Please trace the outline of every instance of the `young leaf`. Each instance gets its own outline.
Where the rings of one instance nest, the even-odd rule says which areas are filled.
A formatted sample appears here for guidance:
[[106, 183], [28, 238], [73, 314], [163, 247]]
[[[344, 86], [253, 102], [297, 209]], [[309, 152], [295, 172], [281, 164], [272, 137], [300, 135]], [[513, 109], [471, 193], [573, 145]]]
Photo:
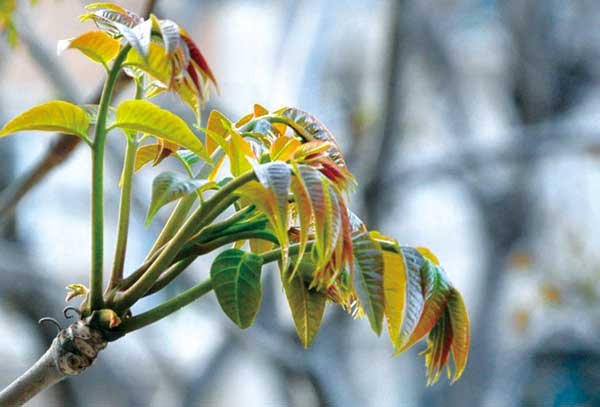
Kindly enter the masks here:
[[311, 204], [311, 210], [314, 216], [315, 236], [315, 245], [318, 258], [317, 265], [318, 268], [322, 267], [327, 261], [326, 255], [327, 229], [326, 225], [327, 209], [325, 191], [323, 181], [319, 172], [307, 166], [303, 165], [298, 167], [297, 175], [299, 175], [298, 179], [300, 180], [308, 194]]
[[357, 271], [354, 275], [354, 285], [360, 302], [362, 306], [366, 311], [372, 329], [377, 335], [381, 334], [384, 309], [384, 289], [383, 285], [384, 267], [384, 261], [381, 248], [377, 242], [366, 232], [357, 236], [353, 240], [353, 245], [354, 257]]
[[403, 345], [407, 342], [415, 329], [419, 321], [423, 311], [424, 305], [424, 299], [422, 291], [421, 275], [420, 270], [424, 263], [424, 259], [420, 253], [415, 249], [408, 247], [402, 247], [401, 251], [405, 264], [407, 284], [406, 297], [406, 303], [403, 320], [398, 338], [391, 338], [395, 343], [397, 349], [402, 349]]
[[258, 117], [266, 115], [269, 113], [267, 109], [259, 104], [254, 104], [253, 111], [254, 117]]
[[[310, 346], [320, 327], [324, 312], [327, 298], [323, 293], [308, 288], [308, 283], [303, 279], [304, 269], [314, 267], [313, 262], [302, 262], [299, 271], [291, 279], [291, 268], [288, 268], [286, 272], [281, 274], [281, 279], [299, 338], [305, 348]], [[311, 269], [306, 271], [309, 275], [313, 270]]]
[[67, 49], [76, 49], [80, 51], [90, 59], [103, 65], [106, 67], [111, 60], [116, 57], [120, 49], [120, 42], [109, 35], [102, 31], [90, 31], [70, 40], [62, 40], [58, 42], [57, 53], [60, 54]]
[[244, 139], [235, 131], [230, 131], [231, 138], [229, 144], [229, 150], [230, 168], [231, 172], [234, 176], [238, 176], [252, 169], [252, 166], [248, 158], [255, 160], [256, 158], [249, 142]]
[[162, 89], [168, 89], [172, 76], [172, 66], [166, 52], [165, 48], [159, 44], [150, 42], [147, 54], [145, 57], [133, 48], [128, 54], [124, 65], [137, 68], [147, 73], [162, 84], [160, 84]]
[[87, 132], [89, 125], [89, 121], [84, 110], [78, 106], [64, 101], [52, 101], [32, 108], [16, 117], [7, 123], [0, 131], [0, 138], [15, 132], [34, 130], [58, 132], [75, 135], [87, 140]]
[[150, 145], [145, 145], [138, 147], [134, 164], [134, 171], [137, 171], [150, 162], [152, 162], [158, 154], [160, 147], [158, 144], [148, 144]]
[[407, 349], [424, 337], [431, 331], [443, 313], [451, 293], [451, 287], [442, 268], [436, 265], [426, 258], [421, 270], [421, 276], [425, 300], [424, 308], [418, 324], [408, 340], [397, 352], [401, 352]]
[[292, 273], [292, 277], [296, 273], [305, 253], [309, 235], [309, 230], [312, 217], [312, 209], [309, 196], [304, 185], [298, 177], [298, 172], [297, 167], [294, 166], [294, 175], [292, 178], [290, 188], [295, 200], [294, 204], [295, 212], [297, 213], [299, 225], [299, 251], [297, 255], [298, 259]]
[[429, 335], [427, 341], [427, 349], [421, 353], [425, 356], [425, 362], [427, 369], [427, 386], [437, 382], [441, 374], [442, 369], [448, 362], [452, 344], [454, 339], [454, 335], [448, 310], [449, 309], [445, 309], [441, 316]]
[[468, 357], [470, 341], [470, 326], [467, 310], [459, 290], [452, 288], [450, 296], [448, 300], [447, 309], [453, 333], [453, 341], [451, 346], [451, 350], [455, 367], [454, 377], [452, 383], [459, 379], [463, 372], [466, 366]]
[[236, 249], [228, 249], [217, 256], [212, 265], [210, 273], [214, 290], [218, 301], [226, 315], [237, 325], [243, 329], [248, 328], [254, 321], [259, 311], [262, 299], [262, 292], [260, 280], [261, 269], [263, 261], [261, 256]]
[[276, 201], [275, 225], [274, 226], [282, 251], [282, 259], [283, 267], [287, 268], [288, 246], [288, 196], [290, 188], [291, 178], [291, 170], [287, 164], [280, 162], [273, 162], [256, 166], [254, 169], [255, 174], [262, 185], [271, 190], [275, 197]]
[[385, 313], [387, 321], [389, 334], [392, 341], [395, 341], [399, 334], [404, 312], [406, 297], [406, 271], [403, 257], [401, 253], [395, 253], [388, 251], [383, 251], [384, 269], [384, 277], [383, 281], [385, 302]]
[[168, 54], [173, 54], [177, 50], [180, 45], [181, 41], [180, 30], [179, 26], [174, 22], [170, 20], [159, 20], [159, 27], [165, 48]]
[[127, 25], [116, 22], [113, 23], [114, 27], [118, 29], [121, 34], [134, 50], [145, 59], [148, 55], [151, 40], [152, 20], [147, 20], [131, 28]]
[[117, 107], [116, 116], [116, 122], [114, 126], [129, 130], [144, 132], [163, 139], [173, 142], [190, 150], [210, 163], [210, 158], [200, 141], [183, 120], [169, 111], [161, 108], [149, 102], [141, 100], [130, 100], [122, 103]]
[[272, 161], [286, 161], [290, 160], [296, 151], [301, 145], [301, 141], [295, 137], [279, 136], [273, 143], [270, 148], [269, 154]]
[[207, 125], [206, 149], [210, 155], [219, 145], [225, 151], [227, 151], [227, 145], [226, 138], [231, 127], [231, 121], [220, 112], [216, 110], [212, 110], [209, 115]]
[[174, 172], [163, 172], [154, 179], [152, 187], [152, 195], [151, 202], [145, 224], [149, 224], [159, 209], [168, 203], [173, 201], [193, 192], [199, 188], [207, 185], [210, 181], [195, 179], [191, 179]]

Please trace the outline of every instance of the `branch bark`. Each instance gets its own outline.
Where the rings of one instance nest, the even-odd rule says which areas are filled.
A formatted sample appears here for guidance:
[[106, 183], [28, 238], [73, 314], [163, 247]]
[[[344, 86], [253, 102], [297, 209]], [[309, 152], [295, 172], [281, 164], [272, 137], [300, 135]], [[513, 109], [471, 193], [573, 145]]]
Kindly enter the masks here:
[[100, 331], [91, 327], [88, 321], [79, 320], [59, 332], [44, 355], [27, 371], [0, 392], [0, 405], [9, 407], [22, 405], [44, 390], [70, 376], [79, 375], [94, 362], [99, 352], [106, 347], [107, 343]]

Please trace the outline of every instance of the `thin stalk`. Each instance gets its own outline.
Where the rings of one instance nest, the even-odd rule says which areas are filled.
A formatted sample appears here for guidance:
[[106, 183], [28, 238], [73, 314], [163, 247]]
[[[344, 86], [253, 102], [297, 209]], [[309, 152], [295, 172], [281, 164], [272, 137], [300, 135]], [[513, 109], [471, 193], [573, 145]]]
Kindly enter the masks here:
[[108, 287], [108, 290], [112, 289], [123, 277], [123, 271], [127, 245], [130, 215], [132, 187], [133, 172], [137, 147], [137, 142], [134, 137], [127, 138], [127, 144], [125, 152], [124, 164], [122, 177], [123, 181], [120, 198], [118, 224], [117, 239], [112, 272]]
[[191, 244], [184, 246], [174, 260], [177, 261], [184, 259], [190, 256], [198, 256], [206, 254], [222, 246], [244, 240], [251, 239], [258, 239], [267, 241], [278, 244], [277, 238], [271, 233], [267, 231], [257, 230], [248, 230], [228, 235], [221, 236], [205, 243]]
[[[276, 248], [262, 254], [263, 260], [263, 264], [281, 260], [281, 248]], [[296, 243], [289, 246], [289, 256], [292, 256], [298, 254], [300, 250], [300, 244]], [[314, 243], [314, 241], [308, 241], [306, 248], [306, 253], [310, 252]]]
[[92, 223], [92, 260], [90, 276], [90, 304], [91, 310], [101, 309], [104, 304], [102, 289], [103, 283], [103, 260], [104, 252], [103, 248], [104, 238], [104, 192], [103, 188], [104, 152], [106, 133], [106, 119], [112, 96], [123, 63], [130, 49], [130, 45], [125, 45], [116, 58], [106, 80], [100, 101], [92, 151], [92, 184], [91, 201]]
[[172, 265], [158, 278], [156, 282], [152, 287], [144, 296], [148, 296], [153, 294], [161, 290], [177, 278], [187, 267], [193, 263], [198, 256], [196, 255], [192, 255], [177, 262]]
[[[123, 272], [126, 253], [129, 227], [131, 203], [132, 185], [136, 153], [138, 144], [136, 134], [126, 134], [127, 141], [124, 160], [122, 176], [122, 185], [120, 197], [118, 223], [117, 238], [113, 263], [113, 267], [109, 283], [107, 289], [108, 293], [123, 277]], [[136, 86], [135, 99], [139, 100], [143, 98], [143, 79], [141, 78], [136, 80]]]
[[211, 214], [212, 210], [225, 200], [238, 188], [255, 179], [255, 175], [253, 171], [249, 171], [228, 183], [197, 209], [193, 213], [167, 244], [165, 248], [158, 257], [140, 279], [135, 282], [130, 288], [120, 295], [116, 302], [116, 306], [119, 311], [123, 311], [127, 309], [146, 293], [151, 288], [162, 272], [168, 268], [179, 251], [198, 227], [203, 224], [207, 215]]
[[125, 321], [119, 326], [119, 330], [123, 331], [127, 333], [137, 330], [155, 322], [169, 315], [187, 305], [198, 299], [212, 290], [212, 281], [209, 279], [180, 294], [168, 301], [150, 310]]
[[[209, 278], [203, 282], [184, 292], [176, 296], [170, 300], [150, 310], [124, 321], [118, 328], [126, 333], [137, 330], [160, 320], [198, 299], [208, 293], [213, 289], [211, 279]], [[281, 249], [275, 249], [263, 254], [264, 263], [280, 260], [281, 256]], [[294, 244], [289, 247], [290, 255], [299, 253], [300, 244]], [[312, 247], [313, 241], [308, 243], [308, 248]], [[184, 268], [189, 265], [188, 263]]]
[[277, 239], [271, 233], [263, 231], [244, 231], [240, 233], [224, 236], [218, 238], [206, 243], [184, 247], [177, 256], [172, 265], [166, 270], [160, 276], [149, 291], [144, 295], [147, 296], [156, 293], [176, 279], [197, 257], [208, 253], [228, 244], [234, 243], [241, 240], [252, 239], [262, 239], [274, 243], [278, 243]]

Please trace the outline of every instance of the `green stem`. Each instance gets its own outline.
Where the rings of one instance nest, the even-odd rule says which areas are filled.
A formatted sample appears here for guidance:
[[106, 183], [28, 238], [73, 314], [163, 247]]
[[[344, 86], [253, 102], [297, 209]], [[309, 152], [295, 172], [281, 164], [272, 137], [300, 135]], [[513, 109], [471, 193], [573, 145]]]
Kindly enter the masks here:
[[[122, 184], [119, 207], [117, 238], [113, 263], [113, 267], [107, 291], [108, 293], [123, 277], [124, 262], [126, 254], [130, 216], [132, 184], [136, 154], [138, 143], [137, 141], [138, 135], [132, 134], [126, 134], [127, 141], [124, 160], [122, 176]], [[136, 86], [135, 99], [139, 100], [143, 98], [143, 78], [136, 79]]]
[[127, 144], [125, 153], [123, 173], [123, 182], [120, 199], [117, 238], [112, 272], [110, 281], [108, 286], [108, 290], [112, 289], [123, 277], [123, 271], [127, 245], [129, 224], [130, 215], [131, 199], [132, 181], [137, 145], [136, 141], [133, 137], [127, 139]]
[[[264, 264], [272, 262], [281, 260], [281, 248], [276, 248], [266, 252], [262, 254]], [[298, 254], [300, 250], [300, 244], [296, 243], [289, 246], [289, 256], [292, 256]], [[311, 251], [314, 241], [307, 241], [306, 251], [307, 253]]]
[[91, 310], [101, 309], [104, 303], [102, 290], [103, 282], [103, 259], [104, 253], [103, 249], [104, 203], [103, 178], [104, 156], [104, 149], [106, 134], [106, 119], [111, 100], [121, 67], [130, 49], [130, 45], [125, 45], [116, 58], [105, 83], [100, 102], [92, 152], [92, 186], [91, 201], [92, 223], [92, 260], [90, 278], [90, 304]]
[[[155, 242], [153, 246], [148, 253], [146, 259], [150, 258], [156, 250], [163, 246], [174, 236], [184, 223], [188, 214], [193, 206], [197, 195], [190, 194], [179, 201], [170, 216]], [[213, 169], [213, 165], [205, 162], [202, 168], [197, 175], [196, 178], [202, 179], [208, 177]], [[211, 156], [211, 160], [215, 163], [221, 159], [224, 153], [221, 148], [217, 148]]]
[[[210, 278], [203, 282], [184, 292], [176, 296], [170, 300], [154, 308], [125, 321], [120, 325], [118, 329], [126, 333], [134, 331], [156, 322], [198, 299], [212, 290], [212, 282]], [[265, 263], [276, 261], [281, 258], [281, 253], [280, 249], [275, 249], [262, 255]], [[172, 266], [178, 269], [180, 268], [185, 269], [193, 260], [186, 259]], [[290, 246], [289, 250], [291, 255], [299, 253], [299, 244], [295, 244]], [[308, 242], [308, 248], [312, 247], [313, 242]]]
[[165, 248], [140, 279], [133, 284], [130, 288], [120, 295], [115, 304], [118, 311], [125, 311], [147, 292], [148, 292], [163, 271], [167, 269], [175, 258], [177, 254], [193, 233], [197, 230], [198, 226], [203, 224], [207, 215], [211, 214], [212, 210], [225, 200], [240, 187], [256, 178], [253, 171], [249, 171], [233, 180], [220, 189], [209, 199], [205, 203], [195, 210], [173, 237], [167, 244]]
[[176, 257], [176, 261], [192, 256], [196, 256], [203, 255], [227, 244], [236, 243], [234, 242], [250, 239], [259, 239], [278, 244], [277, 238], [270, 232], [262, 230], [248, 230], [232, 234], [221, 236], [205, 243], [185, 245]]
[[156, 293], [169, 284], [176, 278], [198, 257], [208, 253], [228, 244], [234, 243], [241, 240], [252, 239], [259, 239], [268, 241], [277, 244], [278, 242], [275, 236], [269, 232], [263, 231], [242, 231], [244, 232], [219, 237], [211, 241], [205, 243], [194, 245], [187, 245], [179, 252], [172, 265], [165, 271], [160, 276], [149, 291], [144, 295], [147, 296]]
[[188, 257], [178, 261], [172, 265], [160, 276], [152, 287], [144, 296], [148, 296], [153, 294], [161, 290], [177, 278], [187, 267], [193, 263], [198, 256], [192, 255]]
[[188, 290], [180, 294], [168, 301], [150, 310], [125, 321], [119, 326], [119, 330], [123, 331], [127, 333], [137, 330], [155, 322], [169, 315], [196, 300], [212, 290], [212, 281], [208, 279], [203, 282]]

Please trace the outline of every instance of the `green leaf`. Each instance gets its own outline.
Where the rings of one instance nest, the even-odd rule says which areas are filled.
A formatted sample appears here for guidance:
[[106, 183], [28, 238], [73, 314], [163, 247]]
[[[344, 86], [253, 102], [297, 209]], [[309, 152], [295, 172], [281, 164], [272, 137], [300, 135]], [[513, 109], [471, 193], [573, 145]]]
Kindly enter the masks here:
[[89, 121], [84, 110], [78, 106], [64, 101], [52, 101], [47, 103], [34, 107], [16, 117], [7, 123], [0, 131], [0, 138], [15, 132], [33, 130], [59, 132], [78, 136], [88, 141], [87, 132], [89, 125]]
[[218, 301], [226, 315], [237, 325], [243, 329], [248, 328], [254, 321], [259, 311], [262, 299], [262, 293], [260, 277], [263, 261], [261, 256], [236, 249], [228, 249], [218, 255], [211, 267], [210, 273], [214, 290]]
[[205, 160], [210, 162], [210, 158], [206, 152], [201, 142], [183, 120], [176, 115], [149, 102], [141, 100], [130, 100], [122, 103], [117, 107], [116, 116], [116, 122], [114, 126], [129, 130], [144, 132], [165, 140], [173, 142], [190, 150]]
[[145, 223], [148, 225], [152, 220], [158, 210], [168, 203], [178, 199], [195, 191], [199, 188], [208, 186], [213, 183], [207, 180], [193, 179], [188, 178], [180, 174], [173, 172], [163, 172], [156, 177], [153, 181], [151, 202]]
[[[281, 279], [299, 338], [305, 348], [309, 347], [313, 341], [320, 327], [324, 312], [326, 303], [326, 296], [322, 293], [308, 287], [309, 283], [302, 278], [304, 274], [310, 275], [314, 266], [313, 262], [301, 262], [299, 272], [292, 277], [290, 267], [286, 272], [281, 274]], [[308, 267], [312, 270], [303, 270]]]
[[191, 151], [187, 149], [181, 149], [176, 152], [177, 155], [191, 167], [193, 165], [197, 163], [200, 159], [196, 154]]
[[411, 336], [417, 325], [423, 312], [425, 300], [423, 296], [420, 270], [424, 263], [424, 259], [420, 253], [415, 249], [410, 247], [402, 247], [401, 250], [405, 265], [407, 284], [406, 299], [406, 303], [402, 326], [401, 326], [398, 338], [391, 338], [395, 343], [397, 349], [401, 349]]
[[372, 329], [377, 335], [381, 334], [384, 311], [384, 289], [383, 284], [384, 260], [380, 245], [366, 232], [354, 237], [353, 242], [354, 257], [356, 266], [354, 276], [354, 285], [360, 302], [367, 314]]
[[68, 49], [77, 49], [90, 59], [107, 67], [107, 65], [112, 59], [116, 57], [119, 52], [121, 46], [119, 41], [102, 31], [91, 31], [69, 40], [60, 40], [57, 47], [57, 53], [60, 54]]

